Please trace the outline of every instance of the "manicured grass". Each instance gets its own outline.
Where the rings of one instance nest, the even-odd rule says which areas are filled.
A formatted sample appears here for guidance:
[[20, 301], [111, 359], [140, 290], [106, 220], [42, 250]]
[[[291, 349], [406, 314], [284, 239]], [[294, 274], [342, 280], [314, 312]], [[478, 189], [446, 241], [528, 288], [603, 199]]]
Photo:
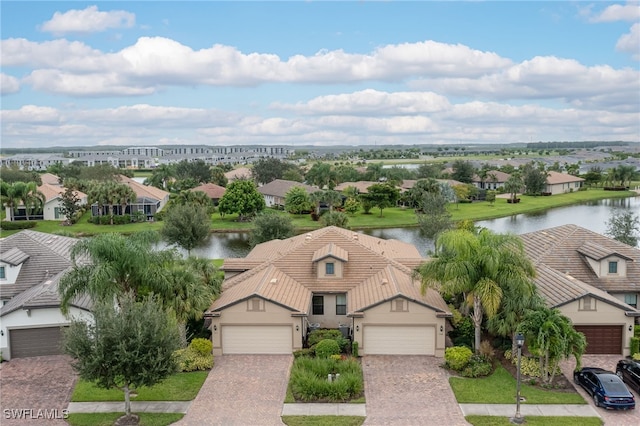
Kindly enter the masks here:
[[355, 416], [282, 416], [282, 421], [289, 426], [359, 426], [363, 424], [366, 418], [367, 417]]
[[[163, 382], [152, 387], [143, 387], [137, 390], [137, 396], [130, 398], [134, 401], [188, 401], [194, 399], [208, 375], [208, 371], [198, 371], [194, 372], [178, 373], [168, 378]], [[124, 394], [122, 390], [116, 389], [107, 389], [98, 388], [95, 384], [83, 380], [79, 380], [76, 385], [70, 401], [77, 402], [108, 401], [124, 401]]]
[[[525, 416], [525, 424], [529, 426], [602, 426], [603, 424], [602, 420], [597, 417], [581, 417], [559, 416], [555, 417], [545, 416]], [[511, 426], [512, 424], [509, 419], [505, 417], [485, 416], [480, 416], [475, 415], [471, 416], [467, 416], [466, 420], [474, 426]]]
[[[484, 378], [471, 378], [451, 377], [449, 381], [458, 403], [515, 404], [516, 386], [516, 380], [502, 366], [498, 366], [492, 375]], [[521, 389], [521, 394], [525, 399], [524, 404], [584, 404], [588, 403], [576, 392], [568, 392], [545, 390], [522, 384]]]
[[[125, 414], [123, 413], [71, 413], [66, 421], [72, 426], [112, 426], [117, 419]], [[170, 425], [178, 421], [185, 415], [181, 413], [134, 413], [140, 415], [140, 426], [165, 426]]]

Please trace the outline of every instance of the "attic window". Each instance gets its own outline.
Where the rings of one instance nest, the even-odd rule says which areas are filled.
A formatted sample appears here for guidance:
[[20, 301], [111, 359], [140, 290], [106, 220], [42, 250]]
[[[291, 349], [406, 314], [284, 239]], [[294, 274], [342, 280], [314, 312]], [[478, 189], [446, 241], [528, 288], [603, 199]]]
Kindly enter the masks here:
[[334, 275], [335, 273], [335, 264], [333, 263], [326, 263], [325, 266], [325, 274], [328, 275]]
[[584, 311], [596, 311], [596, 300], [595, 300], [590, 296], [585, 296], [581, 300], [580, 299], [579, 310]]
[[407, 312], [408, 310], [408, 301], [400, 298], [391, 301], [391, 311], [394, 312]]
[[247, 311], [253, 312], [256, 311], [264, 311], [265, 309], [264, 304], [264, 300], [263, 300], [259, 298], [253, 298], [249, 300], [248, 301]]
[[608, 262], [608, 273], [611, 274], [617, 274], [618, 272], [618, 262], [616, 261], [612, 261]]
[[6, 275], [5, 266], [0, 266], [0, 279], [6, 279]]

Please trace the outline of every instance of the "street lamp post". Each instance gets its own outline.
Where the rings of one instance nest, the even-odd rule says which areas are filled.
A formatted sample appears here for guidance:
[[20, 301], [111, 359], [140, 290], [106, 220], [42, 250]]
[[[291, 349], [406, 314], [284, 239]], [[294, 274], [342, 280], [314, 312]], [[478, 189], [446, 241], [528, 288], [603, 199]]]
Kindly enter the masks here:
[[521, 416], [520, 409], [521, 395], [520, 397], [521, 375], [521, 358], [522, 348], [524, 344], [524, 336], [519, 332], [515, 337], [516, 343], [518, 348], [517, 361], [517, 378], [516, 401], [516, 411], [515, 415], [511, 420], [512, 423], [517, 424], [521, 424], [524, 422], [524, 418]]

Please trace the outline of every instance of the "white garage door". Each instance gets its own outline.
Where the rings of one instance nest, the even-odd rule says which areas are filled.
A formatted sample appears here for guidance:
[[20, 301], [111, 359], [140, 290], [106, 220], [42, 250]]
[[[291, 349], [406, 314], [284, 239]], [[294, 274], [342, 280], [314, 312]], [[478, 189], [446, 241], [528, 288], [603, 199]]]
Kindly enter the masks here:
[[292, 353], [292, 326], [288, 325], [284, 326], [268, 325], [244, 326], [222, 325], [222, 350], [224, 354], [288, 354]]
[[431, 326], [365, 326], [363, 342], [364, 350], [367, 355], [435, 355], [435, 327]]

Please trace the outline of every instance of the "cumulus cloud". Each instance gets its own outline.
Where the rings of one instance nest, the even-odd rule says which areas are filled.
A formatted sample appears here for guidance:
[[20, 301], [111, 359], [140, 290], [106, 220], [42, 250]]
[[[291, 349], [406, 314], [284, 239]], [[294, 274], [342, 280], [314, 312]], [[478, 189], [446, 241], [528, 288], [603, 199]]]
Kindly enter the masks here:
[[50, 20], [45, 22], [40, 26], [40, 30], [44, 32], [49, 32], [58, 35], [73, 33], [85, 34], [105, 31], [109, 29], [122, 28], [132, 28], [135, 24], [135, 14], [123, 10], [103, 11], [99, 11], [97, 6], [94, 5], [82, 10], [70, 10], [64, 13], [56, 12]]
[[18, 79], [12, 76], [8, 75], [4, 73], [0, 73], [0, 95], [4, 95], [16, 93], [20, 90], [20, 83]]
[[604, 22], [627, 21], [632, 22], [640, 19], [640, 3], [636, 0], [626, 2], [628, 3], [624, 5], [618, 4], [611, 5], [607, 7], [601, 12], [593, 15], [590, 19], [591, 22]]
[[635, 23], [631, 28], [629, 32], [620, 37], [616, 44], [616, 50], [623, 52], [632, 54], [632, 57], [636, 60], [640, 60], [640, 23]]
[[23, 123], [58, 124], [62, 121], [62, 117], [59, 111], [55, 108], [35, 105], [25, 105], [16, 110], [4, 110], [0, 111], [0, 118], [3, 123], [10, 123], [14, 124]]

